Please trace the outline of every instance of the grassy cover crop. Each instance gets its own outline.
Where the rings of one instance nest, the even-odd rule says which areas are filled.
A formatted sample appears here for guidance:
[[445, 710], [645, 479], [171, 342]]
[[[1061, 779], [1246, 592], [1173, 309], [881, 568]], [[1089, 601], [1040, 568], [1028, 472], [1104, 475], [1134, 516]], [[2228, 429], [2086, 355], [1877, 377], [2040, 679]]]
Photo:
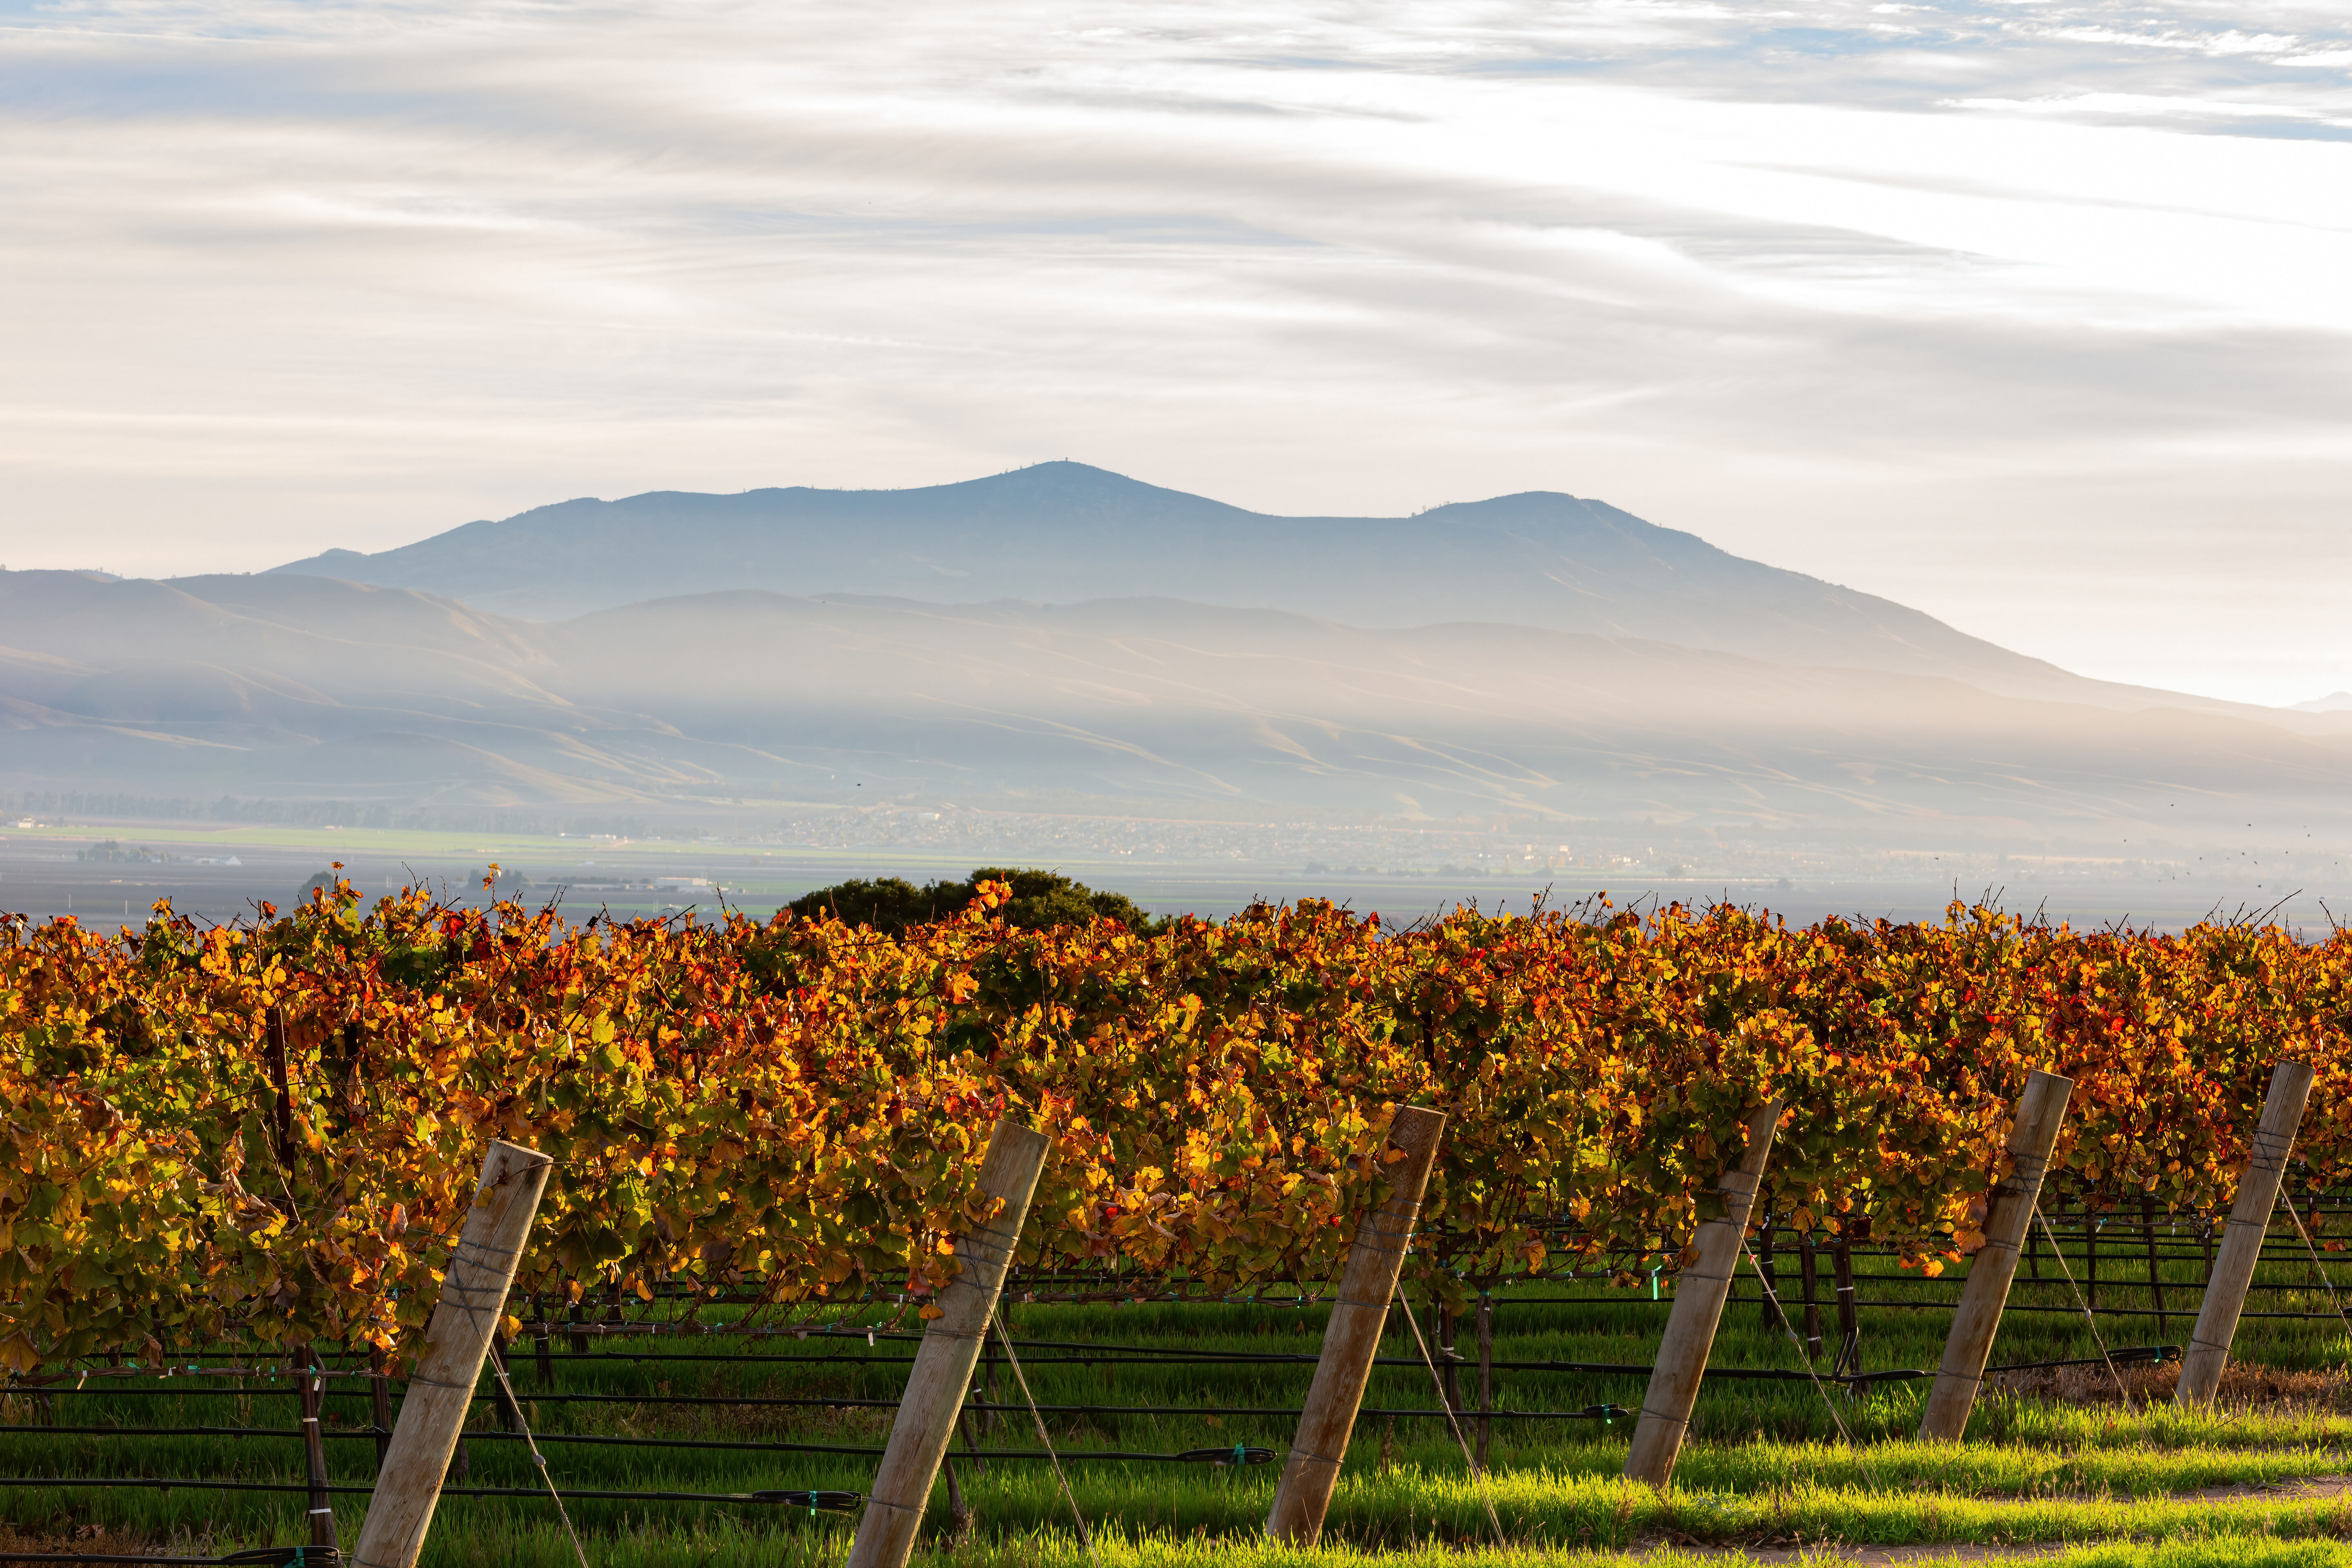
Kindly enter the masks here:
[[[2188, 1543], [2223, 1535], [2251, 1552], [2287, 1536], [2321, 1540], [2352, 1530], [2352, 1503], [2256, 1491], [2344, 1471], [2352, 1427], [2332, 1373], [2300, 1409], [2128, 1412], [2113, 1398], [1989, 1398], [1963, 1447], [1912, 1441], [1924, 1384], [1883, 1384], [1837, 1408], [1861, 1445], [1849, 1448], [1810, 1384], [1710, 1381], [1672, 1491], [1661, 1496], [1622, 1482], [1626, 1423], [1500, 1421], [1494, 1444], [1494, 1500], [1520, 1560], [1684, 1542], [1717, 1546], [1813, 1543], [2014, 1545], [2129, 1538]], [[1256, 1543], [1276, 1471], [1089, 1460], [1102, 1450], [1162, 1452], [1237, 1442], [1283, 1447], [1293, 1422], [1234, 1411], [1297, 1405], [1309, 1363], [1174, 1364], [1058, 1360], [1048, 1344], [1248, 1352], [1313, 1347], [1325, 1310], [1265, 1302], [1013, 1306], [1009, 1316], [1041, 1405], [1095, 1407], [1046, 1416], [1106, 1562], [1139, 1563], [1210, 1559], [1344, 1565], [1391, 1552], [1407, 1563], [1492, 1548], [1483, 1506], [1442, 1420], [1368, 1415], [1359, 1422], [1322, 1552], [1271, 1553]], [[851, 1521], [771, 1507], [594, 1501], [576, 1494], [597, 1489], [864, 1489], [875, 1460], [860, 1455], [564, 1444], [564, 1436], [878, 1447], [894, 1398], [908, 1342], [625, 1338], [572, 1355], [557, 1325], [551, 1389], [541, 1384], [528, 1335], [512, 1354], [520, 1393], [596, 1563], [838, 1563]], [[48, 1413], [59, 1426], [245, 1426], [248, 1436], [140, 1437], [16, 1426], [0, 1434], [0, 1474], [233, 1476], [300, 1483], [291, 1393], [281, 1379], [247, 1383], [52, 1384]], [[100, 1527], [135, 1543], [297, 1540], [300, 1496], [98, 1489], [63, 1484], [5, 1493], [6, 1517], [60, 1534]], [[974, 1521], [959, 1547], [945, 1484], [934, 1490], [931, 1540], [941, 1562], [1076, 1563], [1085, 1561], [1049, 1469], [1040, 1463], [958, 1459], [959, 1484]], [[1647, 1361], [1664, 1319], [1664, 1306], [1593, 1283], [1573, 1293], [1554, 1283], [1505, 1291], [1498, 1316], [1500, 1360]], [[455, 1498], [446, 1500], [428, 1563], [563, 1565], [572, 1552], [542, 1501]], [[1638, 1400], [1640, 1379], [1517, 1372], [1504, 1378], [1497, 1406], [1508, 1412]], [[1946, 1322], [1943, 1312], [1864, 1310], [1872, 1365], [1933, 1365]], [[2242, 1348], [2273, 1363], [2340, 1363], [2352, 1348], [2339, 1325], [2266, 1320], [2249, 1324]], [[464, 1485], [532, 1487], [535, 1475], [486, 1397], [477, 1407]], [[338, 1482], [365, 1486], [373, 1471], [365, 1399], [347, 1385], [328, 1401], [330, 1461]], [[1387, 1341], [1367, 1409], [1434, 1412], [1433, 1387], [1401, 1326]], [[1762, 1331], [1753, 1293], [1727, 1316], [1715, 1358], [1720, 1366], [1799, 1365], [1787, 1339]], [[1997, 1361], [2073, 1355], [2091, 1349], [2080, 1319], [2016, 1315], [2005, 1325]], [[986, 1450], [1034, 1448], [1024, 1410], [975, 1431]], [[2021, 1284], [2021, 1303], [2062, 1300], [2063, 1286]], [[887, 1302], [841, 1312], [845, 1322], [887, 1323]], [[19, 1391], [7, 1419], [37, 1422], [37, 1395]], [[2310, 1284], [2280, 1308], [2324, 1308], [2325, 1291]], [[2116, 1290], [2116, 1306], [2145, 1304], [2146, 1287]], [[344, 1504], [343, 1538], [353, 1538], [362, 1501]], [[813, 1398], [804, 1407], [751, 1403], [778, 1395]], [[2299, 1271], [2273, 1264], [2264, 1278], [2286, 1283]], [[998, 1368], [998, 1402], [1019, 1404]], [[1895, 1267], [1873, 1257], [1866, 1280]]]

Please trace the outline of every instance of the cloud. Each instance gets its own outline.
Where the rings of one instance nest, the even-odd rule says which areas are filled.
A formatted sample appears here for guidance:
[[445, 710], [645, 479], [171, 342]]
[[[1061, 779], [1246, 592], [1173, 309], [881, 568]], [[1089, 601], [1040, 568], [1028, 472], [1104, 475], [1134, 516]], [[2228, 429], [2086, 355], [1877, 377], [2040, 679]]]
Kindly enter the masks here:
[[[1876, 589], [2101, 676], [2227, 669], [2200, 689], [2283, 699], [2352, 684], [2352, 659], [2265, 630], [2281, 579], [2352, 587], [2329, 542], [2347, 461], [2352, 149], [2308, 134], [2352, 117], [2341, 21], [2322, 5], [1717, 5], [1527, 0], [1095, 5], [984, 3], [899, 15], [823, 1], [803, 5], [0, 5], [1, 302], [16, 373], [0, 416], [0, 561], [78, 564], [100, 538], [119, 570], [265, 565], [331, 544], [374, 548], [563, 496], [652, 489], [930, 482], [1067, 455], [1275, 510], [1387, 512], [1529, 487], [1591, 493], [1759, 557]], [[2192, 585], [2214, 614], [2151, 616], [2115, 592], [2117, 578]]]

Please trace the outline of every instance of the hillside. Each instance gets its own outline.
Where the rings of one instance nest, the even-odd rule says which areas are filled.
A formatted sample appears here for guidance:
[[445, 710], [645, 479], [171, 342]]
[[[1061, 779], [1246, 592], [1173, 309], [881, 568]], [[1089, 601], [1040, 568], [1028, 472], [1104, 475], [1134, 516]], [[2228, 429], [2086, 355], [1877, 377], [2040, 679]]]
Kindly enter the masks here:
[[154, 795], [337, 795], [372, 799], [489, 801], [633, 799], [652, 786], [709, 776], [691, 743], [644, 718], [576, 704], [541, 683], [560, 671], [538, 643], [541, 628], [484, 616], [430, 595], [312, 579], [229, 576], [116, 583], [76, 572], [0, 572], [0, 784], [8, 787], [117, 788]]
[[1154, 595], [1231, 607], [1274, 608], [1367, 628], [1480, 622], [1675, 643], [1787, 663], [1879, 669], [1963, 679], [1994, 691], [2135, 708], [2179, 698], [2093, 682], [1974, 637], [1891, 601], [1732, 555], [1689, 533], [1656, 526], [1601, 501], [1538, 491], [1438, 508], [1412, 518], [1276, 517], [1059, 461], [962, 483], [900, 490], [759, 489], [732, 496], [660, 491], [614, 501], [577, 500], [465, 526], [377, 555], [334, 550], [274, 570], [432, 592], [501, 614], [554, 619], [656, 598], [748, 588], [799, 596], [848, 595], [965, 604], [1015, 598], [1053, 604]]
[[1791, 666], [1641, 639], [1471, 623], [1381, 632], [1291, 614], [1160, 599], [955, 605], [740, 591], [645, 603], [552, 625], [508, 620], [425, 594], [295, 576], [107, 584], [72, 574], [0, 574], [0, 784], [199, 795], [221, 792], [387, 800], [618, 801], [679, 788], [800, 800], [1054, 791], [1143, 802], [1194, 799], [1258, 817], [1310, 806], [1440, 818], [1501, 808], [1570, 820], [1654, 821], [1893, 845], [2021, 835], [2175, 839], [2285, 815], [2325, 838], [2352, 839], [2352, 751], [2332, 737], [2172, 708], [2133, 712], [1996, 696], [1958, 681], [1885, 672]]

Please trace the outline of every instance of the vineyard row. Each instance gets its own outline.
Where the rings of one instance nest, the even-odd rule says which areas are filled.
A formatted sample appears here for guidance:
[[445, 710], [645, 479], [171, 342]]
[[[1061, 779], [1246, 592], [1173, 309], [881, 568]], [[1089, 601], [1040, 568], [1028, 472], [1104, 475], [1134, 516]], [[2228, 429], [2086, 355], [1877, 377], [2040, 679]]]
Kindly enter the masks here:
[[777, 1322], [879, 1291], [925, 1315], [975, 1223], [971, 1170], [993, 1121], [1013, 1115], [1054, 1140], [1016, 1261], [1023, 1271], [1076, 1270], [1125, 1289], [1232, 1291], [1334, 1274], [1354, 1215], [1386, 1196], [1381, 1151], [1396, 1106], [1425, 1104], [1447, 1115], [1415, 1285], [1458, 1302], [1500, 1282], [1605, 1268], [1630, 1287], [1675, 1264], [1747, 1119], [1769, 1097], [1788, 1105], [1756, 1209], [1804, 1234], [1890, 1247], [1929, 1275], [1975, 1247], [2026, 1075], [2042, 1068], [2075, 1080], [2044, 1196], [2128, 1223], [2209, 1219], [2229, 1202], [2273, 1064], [2292, 1056], [2317, 1071], [2289, 1189], [2299, 1196], [2352, 1177], [2350, 939], [2221, 924], [2174, 934], [2069, 931], [1956, 906], [1940, 924], [1784, 924], [1738, 910], [1499, 918], [1466, 911], [1408, 931], [1313, 901], [1140, 936], [1111, 921], [1024, 931], [994, 918], [1005, 890], [991, 884], [962, 915], [889, 939], [827, 919], [568, 926], [548, 911], [451, 909], [414, 891], [366, 904], [348, 887], [249, 929], [205, 928], [163, 910], [139, 932], [0, 923], [0, 1357], [17, 1372], [79, 1356], [215, 1341], [413, 1352], [489, 1138], [522, 1142], [556, 1160], [518, 1287], [572, 1304], [678, 1290], [753, 1298]]

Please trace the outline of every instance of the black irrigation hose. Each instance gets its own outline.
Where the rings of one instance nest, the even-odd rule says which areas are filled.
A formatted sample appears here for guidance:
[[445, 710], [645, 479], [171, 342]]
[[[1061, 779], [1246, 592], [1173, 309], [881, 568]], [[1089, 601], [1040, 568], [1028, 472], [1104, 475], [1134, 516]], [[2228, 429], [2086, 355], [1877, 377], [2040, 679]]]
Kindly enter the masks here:
[[[810, 1398], [762, 1395], [659, 1395], [624, 1394], [530, 1394], [518, 1391], [518, 1398], [529, 1405], [583, 1403], [656, 1406], [723, 1406], [898, 1409], [899, 1399]], [[1300, 1407], [1229, 1407], [1182, 1405], [1042, 1405], [1034, 1407], [1043, 1414], [1113, 1414], [1144, 1415], [1296, 1416], [1304, 1413]], [[53, 1433], [174, 1432], [174, 1428], [73, 1427], [45, 1423], [0, 1424], [0, 1435]], [[1538, 1420], [1598, 1418], [1597, 1413], [1617, 1407], [1595, 1405], [1574, 1411], [1496, 1411], [1487, 1413], [1498, 1418]], [[1360, 1410], [1360, 1415], [1402, 1418], [1441, 1418], [1448, 1413], [1434, 1409], [1366, 1408]], [[236, 1390], [112, 1389], [102, 1391], [116, 1396], [175, 1394], [235, 1395]], [[186, 1431], [284, 1436], [293, 1429], [201, 1427]], [[1031, 1407], [972, 1400], [964, 1407], [975, 1412], [1020, 1412]], [[374, 1427], [328, 1429], [326, 1436], [373, 1436]], [[494, 1391], [485, 1390], [472, 1396], [478, 1402], [498, 1398]], [[299, 1394], [299, 1390], [256, 1390], [255, 1394]]]
[[[625, 1394], [546, 1394], [521, 1396], [524, 1403], [610, 1403], [648, 1405], [772, 1405], [806, 1407], [898, 1409], [903, 1402], [896, 1399], [811, 1399], [762, 1396], [661, 1396], [655, 1398]], [[1017, 1413], [1033, 1409], [1043, 1415], [1181, 1415], [1218, 1417], [1298, 1416], [1304, 1414], [1303, 1407], [1232, 1407], [1185, 1405], [1013, 1405], [971, 1400], [962, 1408], [973, 1412]], [[1597, 1405], [1567, 1411], [1496, 1411], [1479, 1413], [1509, 1419], [1607, 1419], [1628, 1412], [1616, 1405]], [[1410, 1418], [1445, 1418], [1450, 1414], [1444, 1409], [1360, 1407], [1358, 1417]], [[28, 1425], [0, 1427], [0, 1435], [12, 1431], [34, 1432], [68, 1429]], [[478, 1401], [495, 1397], [487, 1393], [476, 1395]], [[329, 1432], [328, 1436], [348, 1436], [353, 1433]]]
[[[142, 1487], [168, 1491], [178, 1488], [232, 1491], [309, 1493], [316, 1489], [346, 1496], [372, 1496], [374, 1487], [331, 1484], [247, 1482], [169, 1478], [0, 1477], [0, 1488]], [[652, 1501], [763, 1503], [792, 1507], [845, 1510], [864, 1501], [866, 1494], [842, 1491], [774, 1490], [737, 1493], [575, 1489], [566, 1487], [565, 1499]], [[443, 1486], [437, 1494], [443, 1497], [509, 1497], [545, 1500], [549, 1495], [545, 1488], [473, 1488]], [[149, 1562], [156, 1559], [139, 1558], [128, 1560]]]
[[[881, 1457], [887, 1450], [877, 1447], [477, 1430], [463, 1435], [467, 1442], [535, 1439], [539, 1444], [613, 1445], [672, 1449], [755, 1451]], [[1242, 1444], [1187, 1450], [1174, 1454], [1113, 1450], [1060, 1450], [1061, 1460], [1256, 1465], [1272, 1461], [1273, 1450]], [[224, 1483], [189, 1479], [0, 1478], [0, 1486], [149, 1485], [167, 1489], [173, 1486], [272, 1491], [308, 1490], [308, 1487], [275, 1483]], [[238, 1428], [48, 1428], [62, 1433], [138, 1436], [249, 1435]], [[739, 1495], [772, 1501], [787, 1494], [728, 1494], [726, 1499], [698, 1494], [604, 1492], [566, 1488], [566, 1498], [653, 1498], [670, 1500], [727, 1500]], [[975, 1450], [952, 1456], [982, 1460], [1055, 1460], [1055, 1450]], [[535, 1489], [443, 1489], [443, 1495], [545, 1495]], [[373, 1487], [328, 1486], [325, 1489], [345, 1493], [372, 1493]], [[374, 1437], [373, 1432], [331, 1432], [322, 1435], [334, 1437]], [[268, 1430], [248, 1434], [284, 1438], [296, 1433]]]
[[[830, 1408], [897, 1408], [900, 1401], [883, 1399], [560, 1394], [524, 1396], [528, 1403], [610, 1403], [658, 1407], [666, 1405], [775, 1406]], [[289, 1429], [209, 1426], [163, 1427], [79, 1426], [28, 1423], [0, 1425], [0, 1435], [194, 1436], [294, 1436]], [[1045, 1414], [1289, 1416], [1303, 1413], [1297, 1407], [1234, 1407], [1100, 1405], [1040, 1405]], [[1650, 1364], [1538, 1361], [1489, 1362], [1495, 1371], [1547, 1372], [1579, 1375], [1648, 1377], [1655, 1369]], [[1706, 1375], [1725, 1380], [1809, 1381], [1816, 1374], [1805, 1370], [1709, 1366]], [[2119, 1346], [2105, 1358], [2118, 1363], [2166, 1363], [2180, 1357], [2178, 1345]], [[1576, 1411], [1480, 1413], [1510, 1419], [1610, 1419], [1624, 1411], [1615, 1405], [1595, 1405]], [[1925, 1369], [1895, 1369], [1839, 1377], [1841, 1383], [1926, 1379], [1938, 1374]], [[2102, 1363], [2091, 1360], [2056, 1359], [1987, 1367], [1986, 1373], [2045, 1370]], [[1442, 1409], [1360, 1409], [1360, 1416], [1423, 1418], [1445, 1415]], [[65, 1391], [234, 1395], [246, 1391], [218, 1389]], [[1030, 1407], [969, 1399], [965, 1408], [983, 1412], [1017, 1412]], [[331, 1437], [362, 1437], [379, 1435], [373, 1426], [325, 1431]], [[667, 1441], [548, 1434], [554, 1441]], [[1419, 1365], [1409, 1358], [1375, 1358], [1374, 1365]], [[502, 1437], [512, 1434], [490, 1431], [467, 1436]], [[863, 1449], [812, 1448], [805, 1451], [866, 1452]], [[472, 1395], [478, 1401], [497, 1397], [486, 1389]], [[1131, 1359], [1115, 1358], [1109, 1364], [1139, 1364]], [[297, 1391], [257, 1390], [265, 1394]]]
[[194, 1565], [251, 1565], [255, 1568], [341, 1568], [345, 1560], [337, 1547], [306, 1545], [255, 1549], [218, 1557], [178, 1555], [120, 1554], [71, 1552], [0, 1552], [0, 1563], [127, 1563]]
[[[123, 1437], [204, 1436], [291, 1439], [303, 1436], [299, 1427], [60, 1426], [45, 1424], [0, 1426], [0, 1436], [85, 1436]], [[874, 1454], [883, 1450], [869, 1447], [724, 1439], [672, 1439], [603, 1434], [564, 1434], [541, 1431], [532, 1434], [541, 1443], [615, 1444], [695, 1449]], [[1209, 1408], [1192, 1406], [1042, 1405], [1034, 1407], [1042, 1414], [1132, 1415], [1164, 1415], [1295, 1417], [1304, 1413], [1298, 1407]], [[1603, 1404], [1562, 1411], [1496, 1411], [1485, 1413], [1500, 1418], [1528, 1420], [1613, 1419], [1631, 1413], [1623, 1406]], [[1391, 1409], [1360, 1408], [1357, 1418], [1441, 1418], [1461, 1414], [1429, 1408]], [[389, 1434], [373, 1426], [322, 1430], [322, 1439], [373, 1439]], [[466, 1439], [502, 1440], [518, 1438], [522, 1435], [502, 1430], [465, 1432]], [[833, 1408], [845, 1405], [898, 1408], [897, 1401], [830, 1402]], [[998, 1454], [981, 1452], [974, 1458], [1044, 1458], [1041, 1451], [1018, 1451]], [[1008, 1412], [1032, 1408], [973, 1402], [967, 1409]]]

